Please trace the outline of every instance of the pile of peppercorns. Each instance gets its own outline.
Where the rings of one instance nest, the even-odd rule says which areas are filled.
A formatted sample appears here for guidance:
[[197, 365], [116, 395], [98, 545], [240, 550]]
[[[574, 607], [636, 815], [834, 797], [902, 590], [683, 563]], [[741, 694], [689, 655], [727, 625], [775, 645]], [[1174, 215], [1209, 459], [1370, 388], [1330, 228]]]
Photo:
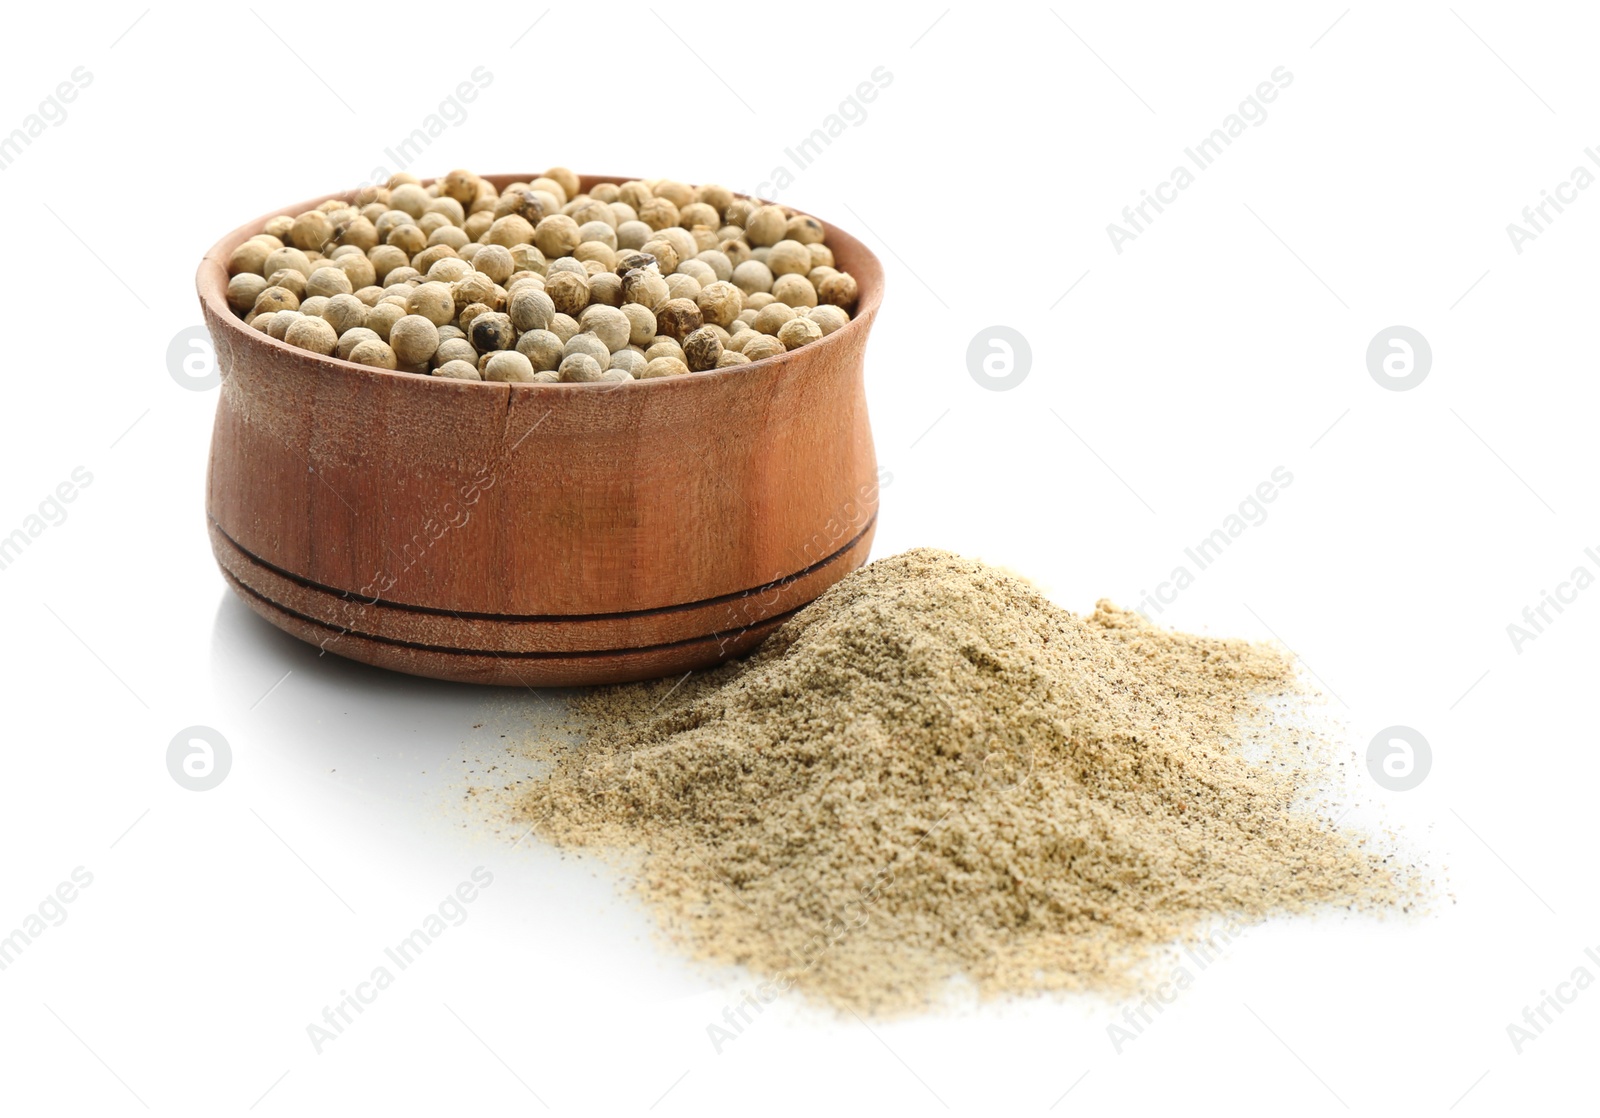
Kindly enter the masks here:
[[668, 180], [598, 184], [586, 193], [572, 170], [554, 167], [541, 177], [497, 190], [488, 180], [459, 169], [426, 187], [408, 173], [296, 216], [277, 216], [230, 255], [227, 299], [248, 325], [299, 348], [373, 367], [455, 379], [509, 382], [597, 382], [652, 378], [747, 364], [803, 346], [845, 326], [857, 304], [857, 282], [838, 269], [817, 219], [741, 197], [718, 185], [695, 187]]

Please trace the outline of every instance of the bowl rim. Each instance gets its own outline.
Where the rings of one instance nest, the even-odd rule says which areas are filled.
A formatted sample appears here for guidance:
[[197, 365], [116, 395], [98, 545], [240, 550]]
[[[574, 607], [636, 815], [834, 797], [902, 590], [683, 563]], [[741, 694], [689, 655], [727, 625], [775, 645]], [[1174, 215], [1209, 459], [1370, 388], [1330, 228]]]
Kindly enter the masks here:
[[[797, 215], [814, 217], [825, 226], [825, 245], [839, 237], [870, 264], [865, 276], [856, 276], [860, 285], [856, 311], [842, 328], [802, 347], [749, 363], [644, 380], [545, 383], [469, 381], [367, 366], [296, 347], [246, 324], [227, 302], [228, 260], [234, 248], [262, 229], [267, 221], [281, 215], [298, 215], [336, 198], [352, 201], [360, 188], [338, 191], [301, 203], [274, 209], [237, 227], [217, 241], [203, 256], [196, 273], [196, 288], [202, 304], [237, 335], [296, 358], [344, 374], [430, 383], [452, 391], [480, 391], [486, 388], [528, 391], [605, 393], [618, 390], [657, 391], [672, 385], [702, 384], [738, 376], [777, 374], [789, 359], [801, 354], [823, 354], [829, 347], [847, 344], [839, 338], [867, 332], [881, 304], [885, 279], [881, 259], [858, 237], [818, 216], [792, 206], [785, 207]], [[501, 190], [513, 182], [531, 182], [543, 174], [482, 174]], [[638, 176], [579, 175], [585, 191], [601, 183], [640, 181]], [[748, 194], [733, 191], [734, 197], [772, 204]], [[443, 177], [420, 180], [425, 187]]]

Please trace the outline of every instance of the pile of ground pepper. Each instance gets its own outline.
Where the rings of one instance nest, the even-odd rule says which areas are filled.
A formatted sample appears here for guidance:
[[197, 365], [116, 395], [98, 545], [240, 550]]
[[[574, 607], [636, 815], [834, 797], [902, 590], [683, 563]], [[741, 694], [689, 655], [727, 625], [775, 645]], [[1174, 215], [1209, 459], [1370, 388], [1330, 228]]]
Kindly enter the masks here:
[[1104, 601], [1087, 617], [1061, 610], [1024, 579], [948, 553], [922, 548], [872, 563], [844, 579], [783, 625], [748, 658], [681, 680], [594, 690], [576, 701], [583, 741], [538, 741], [551, 770], [520, 793], [518, 810], [545, 841], [620, 857], [668, 936], [697, 957], [748, 968], [769, 986], [863, 1013], [898, 1013], [941, 1001], [962, 986], [984, 999], [1065, 988], [1125, 993], [1169, 950], [1218, 926], [1322, 909], [1405, 906], [1410, 891], [1401, 867], [1365, 834], [1335, 826], [1314, 801], [1328, 772], [1318, 740], [1293, 724], [1295, 705], [1306, 703], [1292, 659], [1272, 646], [1169, 632]]

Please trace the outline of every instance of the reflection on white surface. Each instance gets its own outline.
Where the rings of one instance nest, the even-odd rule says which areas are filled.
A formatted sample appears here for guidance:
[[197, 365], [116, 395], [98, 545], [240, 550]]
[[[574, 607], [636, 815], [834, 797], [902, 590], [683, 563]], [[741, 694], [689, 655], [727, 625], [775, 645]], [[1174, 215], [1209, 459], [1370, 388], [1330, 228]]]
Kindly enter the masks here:
[[[494, 933], [519, 953], [533, 949], [566, 960], [583, 972], [622, 974], [641, 1001], [655, 1003], [702, 995], [716, 983], [667, 948], [640, 952], [640, 942], [655, 939], [653, 919], [618, 888], [619, 874], [596, 858], [555, 851], [527, 834], [512, 812], [515, 782], [537, 779], [537, 768], [518, 747], [542, 720], [547, 726], [565, 714], [567, 691], [488, 687], [407, 676], [321, 652], [258, 617], [230, 591], [223, 588], [213, 624], [210, 663], [213, 690], [221, 705], [244, 713], [227, 725], [241, 773], [265, 793], [259, 810], [301, 843], [312, 824], [343, 832], [345, 850], [362, 869], [358, 888], [348, 889], [349, 868], [329, 873], [343, 893], [358, 893], [385, 879], [411, 897], [452, 885], [475, 865], [488, 865], [497, 883], [484, 896], [496, 913]], [[320, 871], [330, 855], [322, 847], [303, 850]]]
[[212, 633], [211, 666], [214, 689], [224, 702], [246, 711], [255, 731], [280, 756], [368, 795], [410, 801], [439, 785], [439, 772], [469, 738], [481, 737], [492, 720], [506, 733], [546, 710], [556, 714], [564, 708], [563, 692], [514, 693], [510, 690], [426, 679], [377, 668], [322, 651], [287, 634], [255, 614], [231, 592], [221, 593]]

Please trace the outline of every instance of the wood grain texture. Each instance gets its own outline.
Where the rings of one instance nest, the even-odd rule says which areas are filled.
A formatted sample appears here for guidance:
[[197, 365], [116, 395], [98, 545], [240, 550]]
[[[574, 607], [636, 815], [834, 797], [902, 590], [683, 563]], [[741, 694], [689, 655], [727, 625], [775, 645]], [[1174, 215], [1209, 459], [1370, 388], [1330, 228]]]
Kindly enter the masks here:
[[[516, 385], [464, 382], [372, 369], [298, 350], [246, 326], [226, 305], [227, 260], [234, 246], [261, 230], [270, 214], [232, 232], [205, 256], [196, 281], [222, 376], [207, 486], [207, 512], [214, 552], [230, 586], [257, 612], [292, 634], [354, 659], [418, 675], [508, 685], [572, 685], [671, 675], [746, 651], [781, 620], [866, 560], [876, 523], [879, 484], [863, 390], [863, 352], [882, 294], [882, 266], [859, 241], [828, 225], [827, 243], [862, 288], [856, 316], [844, 329], [799, 350], [746, 366], [654, 380], [590, 385]], [[498, 187], [533, 176], [490, 176]], [[278, 212], [303, 213], [322, 198]], [[587, 176], [587, 187], [622, 177]]]

